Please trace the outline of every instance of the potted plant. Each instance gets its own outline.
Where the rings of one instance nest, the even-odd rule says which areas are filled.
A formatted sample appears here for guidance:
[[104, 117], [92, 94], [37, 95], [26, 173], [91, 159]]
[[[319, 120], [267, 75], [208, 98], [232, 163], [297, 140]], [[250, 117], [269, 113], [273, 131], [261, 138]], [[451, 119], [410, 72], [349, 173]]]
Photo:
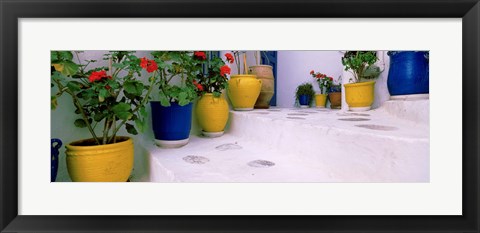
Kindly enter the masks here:
[[370, 80], [377, 78], [381, 72], [379, 67], [373, 64], [378, 60], [375, 51], [347, 51], [341, 59], [346, 71], [350, 71], [353, 75], [353, 83], [345, 84], [344, 85], [346, 93], [346, 101], [349, 106], [349, 111], [365, 111], [370, 110], [374, 99], [374, 87], [375, 81]]
[[[228, 95], [231, 101], [234, 110], [241, 111], [249, 111], [253, 110], [254, 106], [259, 95], [261, 90], [262, 81], [257, 79], [257, 75], [249, 74], [248, 71], [246, 52], [236, 51], [233, 52], [237, 68], [237, 74], [231, 76], [228, 82]], [[241, 73], [241, 69], [240, 54], [243, 54], [243, 62], [244, 64], [243, 69], [244, 73]]]
[[305, 108], [311, 106], [313, 101], [312, 101], [315, 95], [312, 84], [308, 83], [303, 83], [297, 87], [295, 95], [296, 97], [296, 104], [298, 104], [301, 106], [299, 107]]
[[317, 82], [319, 86], [320, 92], [320, 94], [315, 94], [316, 106], [319, 108], [325, 108], [327, 100], [327, 95], [329, 91], [332, 84], [333, 78], [319, 72], [314, 73], [316, 72], [314, 70], [310, 70], [310, 74]]
[[230, 53], [225, 54], [226, 61], [225, 61], [218, 57], [212, 57], [208, 60], [208, 54], [212, 54], [207, 52], [207, 59], [200, 61], [204, 72], [199, 72], [194, 83], [197, 88], [197, 92], [200, 97], [196, 105], [195, 110], [198, 122], [202, 130], [202, 134], [208, 137], [218, 137], [223, 135], [225, 127], [227, 123], [229, 114], [229, 109], [227, 101], [222, 96], [222, 91], [228, 87], [228, 80], [227, 75], [229, 75], [231, 70], [229, 66], [224, 63], [234, 63], [234, 56]]
[[332, 84], [329, 91], [328, 96], [330, 103], [330, 108], [333, 109], [340, 109], [342, 100], [341, 99], [341, 89], [342, 91], [341, 85], [341, 81], [339, 81], [338, 84]]
[[156, 51], [151, 53], [154, 58], [154, 61], [158, 64], [159, 76], [156, 83], [159, 89], [158, 94], [159, 101], [150, 101], [152, 112], [152, 123], [155, 140], [155, 144], [160, 147], [169, 148], [177, 148], [188, 144], [191, 127], [192, 115], [192, 104], [197, 96], [196, 91], [197, 87], [193, 82], [199, 71], [200, 73], [202, 68], [199, 60], [205, 60], [206, 56], [204, 52], [180, 51]]
[[401, 99], [409, 97], [422, 98], [428, 98], [429, 88], [429, 51], [390, 51], [387, 53], [390, 57], [390, 66], [388, 74], [387, 86], [392, 99]]
[[273, 67], [269, 65], [268, 56], [264, 56], [267, 60], [267, 64], [260, 64], [260, 60], [259, 57], [263, 51], [256, 51], [254, 52], [256, 63], [256, 65], [249, 67], [250, 73], [256, 75], [258, 79], [262, 81], [260, 93], [253, 108], [260, 109], [268, 109], [270, 106], [270, 102], [274, 94], [274, 86], [275, 84], [273, 71]]
[[[79, 52], [61, 51], [51, 51], [51, 63], [53, 68], [51, 74], [52, 87], [56, 87], [58, 91], [52, 98], [52, 106], [54, 110], [57, 106], [56, 98], [64, 94], [71, 95], [75, 109], [75, 113], [80, 117], [73, 122], [76, 127], [87, 128], [91, 134], [93, 138], [71, 142], [66, 145], [67, 164], [68, 172], [72, 181], [126, 182], [133, 168], [134, 150], [132, 138], [124, 136], [117, 136], [117, 132], [124, 127], [127, 132], [134, 135], [138, 133], [132, 122], [142, 131], [144, 127], [144, 119], [146, 114], [145, 106], [157, 75], [155, 62], [151, 61], [145, 69], [150, 74], [149, 85], [145, 85], [140, 77], [142, 69], [141, 64], [142, 60], [135, 56], [134, 52], [116, 51], [105, 54], [104, 60], [110, 60], [110, 67], [98, 67], [87, 69], [88, 65], [96, 61], [92, 60], [83, 65], [79, 58]], [[73, 53], [78, 60], [78, 64], [73, 61]]]

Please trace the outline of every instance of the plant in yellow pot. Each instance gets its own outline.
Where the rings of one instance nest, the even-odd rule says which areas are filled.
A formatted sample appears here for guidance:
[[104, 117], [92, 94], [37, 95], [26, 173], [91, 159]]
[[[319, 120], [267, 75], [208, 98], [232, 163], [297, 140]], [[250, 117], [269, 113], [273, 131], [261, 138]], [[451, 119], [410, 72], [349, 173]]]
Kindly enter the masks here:
[[320, 92], [320, 94], [315, 94], [316, 106], [318, 108], [325, 108], [327, 101], [327, 96], [329, 91], [332, 84], [333, 78], [319, 72], [314, 73], [316, 71], [312, 70], [311, 69], [310, 74], [317, 82], [319, 86]]
[[381, 72], [379, 67], [373, 64], [378, 60], [375, 51], [347, 51], [341, 59], [346, 71], [350, 71], [353, 75], [353, 83], [345, 84], [344, 83], [346, 100], [350, 111], [365, 111], [370, 110], [374, 100], [374, 87], [375, 81], [371, 80], [378, 77]]
[[[63, 51], [51, 51], [51, 60], [52, 69], [51, 76], [52, 87], [56, 87], [56, 93], [52, 97], [52, 109], [57, 108], [57, 98], [64, 94], [71, 95], [75, 109], [75, 113], [80, 116], [73, 122], [76, 127], [87, 128], [93, 138], [71, 142], [66, 146], [67, 164], [68, 173], [72, 181], [89, 182], [125, 182], [129, 177], [133, 168], [134, 150], [132, 138], [124, 136], [117, 136], [117, 132], [124, 127], [129, 134], [138, 134], [137, 130], [131, 122], [134, 122], [137, 128], [142, 131], [145, 125], [144, 119], [146, 116], [145, 105], [151, 92], [153, 84], [157, 74], [157, 66], [154, 61], [136, 57], [134, 52], [116, 51], [105, 54], [104, 59], [110, 61], [109, 67], [98, 67], [87, 70], [88, 65], [94, 61], [87, 61], [87, 64], [82, 64], [79, 58], [79, 52]], [[139, 77], [144, 68], [150, 76], [148, 86]], [[75, 53], [78, 63], [73, 62]]]
[[[200, 97], [196, 105], [195, 111], [199, 125], [202, 129], [202, 135], [209, 137], [218, 137], [223, 135], [225, 127], [227, 123], [229, 114], [229, 109], [227, 101], [222, 96], [222, 91], [227, 88], [228, 84], [227, 74], [228, 76], [231, 70], [229, 66], [225, 64], [226, 62], [233, 63], [235, 59], [231, 53], [225, 53], [225, 61], [218, 57], [212, 57], [209, 59], [205, 59], [202, 64], [204, 72], [199, 73], [194, 81], [194, 84], [197, 88], [197, 92]], [[207, 52], [207, 57], [213, 53]]]
[[[231, 75], [230, 79], [228, 82], [228, 95], [231, 101], [234, 110], [239, 111], [249, 111], [253, 110], [253, 109], [258, 97], [259, 97], [262, 85], [262, 81], [257, 79], [257, 76], [248, 73], [248, 67], [247, 65], [246, 52], [234, 51], [235, 61], [237, 66], [238, 72], [236, 75]], [[241, 74], [240, 68], [241, 70], [240, 54], [243, 54], [244, 74]]]

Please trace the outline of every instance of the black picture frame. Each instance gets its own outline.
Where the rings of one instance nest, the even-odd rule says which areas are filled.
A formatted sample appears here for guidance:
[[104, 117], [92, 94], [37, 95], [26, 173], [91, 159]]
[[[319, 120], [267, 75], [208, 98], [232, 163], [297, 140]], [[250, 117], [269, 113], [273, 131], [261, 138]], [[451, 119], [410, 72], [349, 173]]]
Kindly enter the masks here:
[[[479, 0], [417, 0], [413, 1], [397, 0], [260, 0], [256, 1], [252, 0], [122, 0], [115, 1], [103, 0], [0, 0], [1, 33], [0, 124], [0, 167], [0, 232], [213, 232], [380, 232], [479, 232], [479, 153], [478, 149], [479, 115], [479, 79], [480, 7]], [[355, 17], [382, 18], [462, 18], [462, 41], [463, 55], [462, 77], [463, 81], [462, 108], [463, 166], [462, 193], [463, 215], [459, 216], [267, 216], [30, 216], [18, 215], [18, 160], [18, 92], [18, 26], [17, 19], [22, 18], [58, 18], [56, 17], [77, 18], [170, 17], [238, 17], [283, 18], [300, 17], [315, 18], [320, 17], [351, 18]]]

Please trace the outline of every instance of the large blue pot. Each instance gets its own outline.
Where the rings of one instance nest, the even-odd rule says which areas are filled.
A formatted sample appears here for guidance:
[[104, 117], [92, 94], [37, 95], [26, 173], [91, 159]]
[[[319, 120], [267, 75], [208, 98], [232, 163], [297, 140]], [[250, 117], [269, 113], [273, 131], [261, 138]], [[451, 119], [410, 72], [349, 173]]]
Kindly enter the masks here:
[[403, 52], [397, 51], [389, 51], [388, 54], [390, 57], [390, 65], [387, 83], [389, 92], [391, 96], [399, 95], [422, 94], [429, 94], [429, 53], [425, 51], [407, 51]]
[[52, 139], [51, 140], [51, 182], [55, 182], [56, 180], [58, 169], [59, 150], [59, 149], [62, 145], [62, 141], [59, 139], [54, 138]]
[[181, 106], [176, 103], [171, 103], [171, 106], [167, 107], [161, 106], [160, 102], [156, 101], [151, 101], [150, 103], [152, 111], [152, 122], [155, 139], [159, 140], [172, 141], [188, 139], [190, 134], [192, 117], [192, 102], [184, 106]]
[[301, 105], [305, 105], [309, 106], [310, 104], [310, 96], [308, 95], [300, 95], [299, 98], [299, 104]]

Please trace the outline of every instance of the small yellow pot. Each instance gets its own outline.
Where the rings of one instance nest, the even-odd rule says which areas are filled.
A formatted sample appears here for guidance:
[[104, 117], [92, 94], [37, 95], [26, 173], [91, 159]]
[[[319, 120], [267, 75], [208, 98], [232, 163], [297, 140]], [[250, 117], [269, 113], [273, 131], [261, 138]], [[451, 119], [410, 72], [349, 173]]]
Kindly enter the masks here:
[[326, 104], [327, 96], [327, 94], [316, 94], [315, 98], [316, 102], [316, 107], [319, 108], [325, 108]]
[[195, 110], [198, 122], [203, 131], [208, 133], [217, 132], [223, 132], [228, 120], [229, 113], [229, 109], [227, 101], [221, 96], [219, 97], [214, 97], [212, 93], [206, 93], [197, 102]]
[[344, 84], [345, 89], [346, 101], [349, 106], [349, 111], [366, 111], [371, 109], [371, 106], [374, 100], [374, 87], [375, 81], [367, 81], [369, 82], [354, 83], [348, 84]]
[[234, 110], [241, 111], [246, 111], [253, 110], [254, 104], [255, 106], [256, 101], [259, 96], [262, 85], [262, 81], [257, 79], [255, 75], [232, 75], [228, 83], [228, 95], [232, 103]]
[[116, 139], [118, 143], [103, 145], [92, 145], [94, 141], [91, 139], [76, 141], [66, 145], [66, 158], [68, 173], [73, 182], [126, 182], [130, 175], [133, 167], [134, 157], [134, 149], [133, 140], [129, 137], [119, 137]]

